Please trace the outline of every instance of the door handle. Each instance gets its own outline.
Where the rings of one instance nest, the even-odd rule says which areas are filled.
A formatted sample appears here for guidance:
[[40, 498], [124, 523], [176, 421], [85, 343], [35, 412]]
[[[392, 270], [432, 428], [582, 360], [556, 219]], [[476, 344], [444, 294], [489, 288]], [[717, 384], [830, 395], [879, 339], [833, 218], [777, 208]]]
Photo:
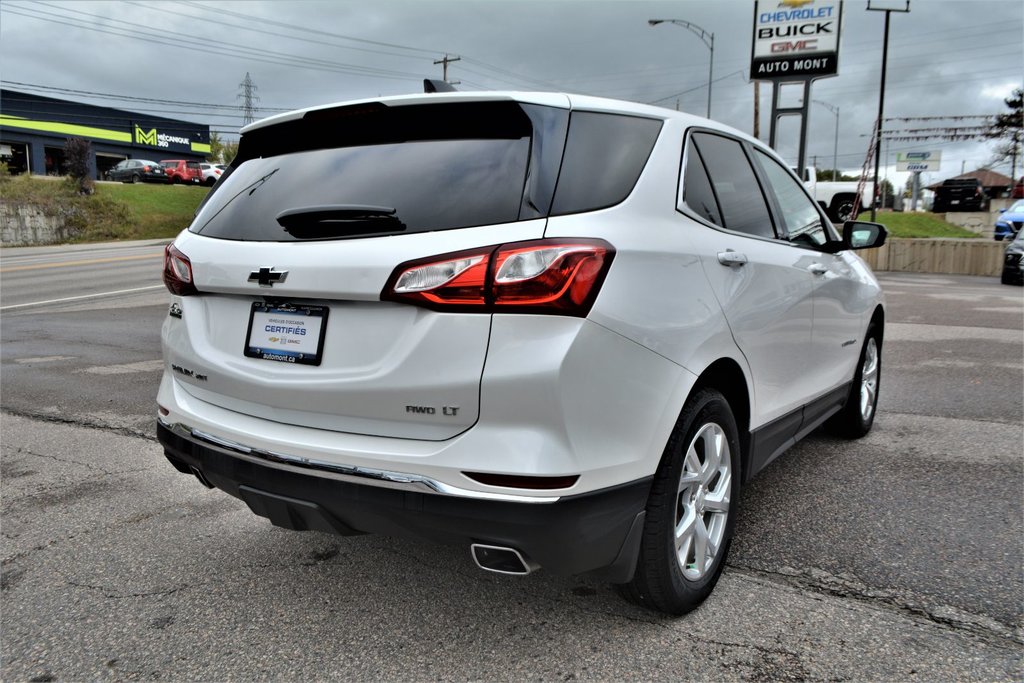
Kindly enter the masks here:
[[828, 267], [822, 264], [818, 263], [812, 263], [807, 268], [812, 274], [817, 275], [823, 275], [830, 271]]
[[734, 267], [740, 267], [747, 263], [748, 260], [745, 254], [730, 250], [723, 252], [719, 252], [717, 255], [719, 262], [723, 265]]

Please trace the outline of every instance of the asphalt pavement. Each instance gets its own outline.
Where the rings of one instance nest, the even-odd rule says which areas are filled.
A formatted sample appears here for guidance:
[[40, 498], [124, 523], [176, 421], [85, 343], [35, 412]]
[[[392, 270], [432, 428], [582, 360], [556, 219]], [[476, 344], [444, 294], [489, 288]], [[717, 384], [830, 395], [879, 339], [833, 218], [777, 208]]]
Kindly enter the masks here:
[[159, 286], [160, 243], [2, 251], [0, 255], [0, 591], [0, 677], [4, 680], [438, 679], [907, 680], [1021, 680], [1024, 646], [1024, 452], [1024, 289], [1000, 285], [995, 278], [881, 274], [888, 301], [881, 402], [875, 428], [867, 438], [850, 443], [816, 433], [773, 463], [743, 494], [736, 539], [722, 581], [707, 603], [689, 616], [673, 620], [629, 605], [604, 584], [537, 573], [524, 578], [494, 576], [475, 569], [465, 549], [370, 536], [344, 538], [276, 529], [235, 500], [171, 469], [152, 437], [155, 393], [160, 374], [159, 327], [166, 313], [167, 295]]

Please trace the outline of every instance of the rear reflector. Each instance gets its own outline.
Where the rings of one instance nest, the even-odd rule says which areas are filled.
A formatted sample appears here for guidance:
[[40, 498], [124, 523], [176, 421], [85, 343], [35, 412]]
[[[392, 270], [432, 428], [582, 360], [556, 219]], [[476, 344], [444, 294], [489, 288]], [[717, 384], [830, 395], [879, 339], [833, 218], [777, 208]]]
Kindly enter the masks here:
[[479, 312], [518, 312], [549, 313], [585, 317], [593, 304], [614, 255], [614, 248], [604, 240], [588, 239], [566, 240], [558, 239], [513, 243], [445, 254], [403, 263], [396, 268], [381, 294], [382, 300], [397, 301], [443, 311]]
[[575, 475], [552, 477], [516, 475], [505, 475], [489, 473], [462, 472], [468, 477], [478, 482], [491, 486], [524, 489], [543, 490], [564, 489], [572, 486], [579, 480], [579, 475]]

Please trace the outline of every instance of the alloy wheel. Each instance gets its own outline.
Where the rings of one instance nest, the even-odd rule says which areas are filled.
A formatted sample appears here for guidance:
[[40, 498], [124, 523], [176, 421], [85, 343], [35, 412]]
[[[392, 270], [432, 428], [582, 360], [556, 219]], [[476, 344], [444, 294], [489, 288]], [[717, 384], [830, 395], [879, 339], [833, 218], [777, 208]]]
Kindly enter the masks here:
[[686, 452], [678, 487], [675, 522], [675, 546], [677, 559], [684, 576], [690, 580], [699, 580], [712, 570], [724, 540], [729, 512], [732, 480], [732, 458], [726, 434], [718, 424], [708, 423], [698, 429]]

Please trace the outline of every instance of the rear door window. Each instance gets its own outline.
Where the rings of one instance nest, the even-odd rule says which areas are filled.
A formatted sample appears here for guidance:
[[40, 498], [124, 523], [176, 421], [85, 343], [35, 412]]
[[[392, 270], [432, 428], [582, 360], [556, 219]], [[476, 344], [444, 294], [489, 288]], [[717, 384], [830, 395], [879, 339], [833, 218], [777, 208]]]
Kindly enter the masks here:
[[766, 201], [751, 165], [739, 141], [710, 133], [694, 133], [691, 137], [691, 145], [696, 148], [705, 167], [720, 208], [723, 225], [726, 229], [761, 237], [774, 238], [775, 234], [771, 217]]

